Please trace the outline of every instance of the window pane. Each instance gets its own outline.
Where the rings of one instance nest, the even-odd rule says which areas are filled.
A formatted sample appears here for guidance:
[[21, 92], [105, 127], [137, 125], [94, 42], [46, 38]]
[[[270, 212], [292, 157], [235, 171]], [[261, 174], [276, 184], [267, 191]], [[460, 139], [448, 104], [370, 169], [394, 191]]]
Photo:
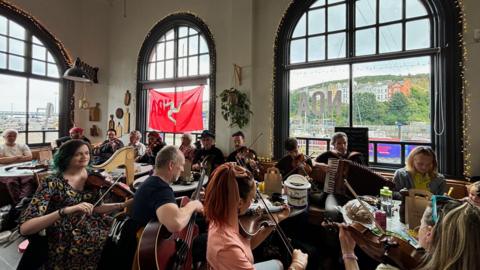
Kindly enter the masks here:
[[328, 4], [331, 4], [339, 2], [343, 2], [346, 0], [328, 0]]
[[189, 57], [189, 69], [188, 75], [191, 76], [198, 75], [198, 57], [196, 56], [194, 57]]
[[291, 70], [290, 73], [289, 100], [290, 136], [301, 136], [323, 138], [330, 138], [334, 131], [335, 126], [349, 126], [349, 85], [348, 81], [349, 75], [349, 65], [341, 65], [339, 66], [333, 66]]
[[148, 78], [146, 79], [151, 80], [155, 80], [155, 63], [151, 63], [149, 64], [148, 65]]
[[166, 61], [165, 74], [165, 78], [171, 78], [173, 77], [174, 69], [173, 64], [173, 60], [168, 60], [170, 61]]
[[165, 66], [164, 68], [165, 62], [163, 61], [161, 61], [156, 64], [156, 79], [161, 79], [165, 78]]
[[188, 46], [188, 39], [186, 38], [182, 38], [178, 40], [178, 56], [180, 57], [187, 56]]
[[400, 51], [402, 48], [402, 29], [401, 24], [393, 24], [395, 25], [391, 25], [380, 27], [379, 38], [379, 44], [380, 48], [379, 49], [380, 53]]
[[10, 20], [9, 21], [9, 25], [10, 29], [9, 36], [24, 40], [25, 38], [25, 29], [21, 26], [14, 22]]
[[5, 17], [1, 16], [0, 17], [0, 34], [7, 35], [7, 19]]
[[166, 44], [166, 59], [172, 59], [174, 56], [174, 41], [168, 41]]
[[313, 10], [308, 13], [308, 29], [309, 35], [321, 33], [325, 32], [325, 9], [323, 8], [321, 9]]
[[55, 59], [49, 51], [47, 54], [47, 58], [48, 62], [55, 63], [56, 63]]
[[22, 41], [17, 40], [9, 38], [9, 52], [14, 54], [21, 55], [25, 55], [25, 43]]
[[32, 60], [32, 73], [34, 74], [41, 75], [45, 75], [46, 73], [45, 66], [45, 62], [34, 60]]
[[166, 43], [162, 42], [158, 44], [157, 45], [157, 60], [164, 60], [165, 58], [165, 44]]
[[380, 23], [392, 21], [401, 19], [402, 17], [402, 1], [396, 0], [381, 0], [380, 3], [380, 8], [379, 12], [380, 18]]
[[0, 36], [0, 51], [6, 52], [7, 50], [7, 38], [2, 36]]
[[187, 76], [187, 58], [180, 58], [178, 61], [178, 76], [181, 77]]
[[184, 37], [188, 35], [188, 27], [179, 27], [179, 37]]
[[376, 28], [369, 28], [367, 29], [361, 30], [357, 30], [356, 32], [355, 47], [355, 52], [357, 56], [363, 55], [374, 54], [375, 54], [376, 50], [376, 41]]
[[375, 24], [376, 20], [376, 0], [359, 0], [357, 1], [356, 2], [355, 19], [355, 23], [356, 27], [358, 27]]
[[174, 38], [174, 30], [169, 30], [165, 36], [166, 36], [166, 40], [173, 40]]
[[[41, 143], [43, 143], [43, 137], [42, 132], [28, 132], [28, 144]], [[32, 128], [34, 127], [30, 126], [29, 125], [29, 130], [33, 130]], [[31, 120], [35, 120], [33, 119], [32, 118], [29, 122], [29, 124], [33, 122]], [[37, 129], [36, 129], [34, 130], [39, 130]]]
[[156, 47], [155, 47], [150, 54], [149, 61], [150, 62], [155, 62], [156, 60]]
[[6, 64], [7, 55], [3, 53], [0, 53], [0, 68], [6, 68], [7, 66], [7, 62]]
[[346, 6], [347, 5], [344, 4], [335, 6], [328, 8], [328, 31], [332, 31], [341, 30], [345, 29], [346, 25]]
[[[29, 112], [31, 117], [29, 120], [29, 130], [58, 130], [58, 123], [59, 119], [58, 114], [59, 91], [60, 87], [58, 82], [42, 81], [43, 80], [30, 79], [29, 104]], [[33, 140], [29, 135], [29, 143]], [[40, 137], [41, 139], [41, 132]]]
[[33, 58], [45, 61], [46, 59], [46, 49], [43, 47], [36, 45], [32, 45], [32, 56]]
[[[353, 102], [352, 106], [354, 118], [353, 122], [354, 126], [369, 127], [370, 140], [431, 142], [431, 124], [430, 113], [431, 109], [430, 56], [413, 58], [353, 64]], [[399, 158], [399, 151], [395, 154], [385, 154], [382, 158]]]
[[430, 47], [430, 24], [428, 18], [423, 20], [412, 21], [406, 23], [406, 49], [408, 50], [413, 49], [426, 48]]
[[209, 55], [203, 55], [201, 56], [200, 57], [200, 74], [209, 74], [210, 72], [210, 70]]
[[346, 36], [344, 32], [338, 34], [328, 35], [328, 59], [345, 57], [346, 51], [346, 44], [345, 46], [346, 40]]
[[208, 51], [208, 46], [206, 42], [206, 41], [203, 36], [200, 36], [200, 52], [198, 53], [207, 53]]
[[24, 71], [24, 59], [23, 57], [19, 57], [11, 55], [9, 55], [9, 69], [11, 70], [20, 71]]
[[303, 36], [307, 35], [306, 34], [306, 16], [307, 15], [303, 14], [296, 26], [292, 36], [292, 38]]
[[414, 17], [423, 16], [428, 14], [426, 10], [424, 5], [418, 0], [406, 0], [406, 18], [410, 18]]
[[47, 65], [48, 69], [47, 76], [57, 78], [59, 78], [59, 74], [57, 65], [55, 64], [49, 64]]
[[0, 111], [5, 112], [4, 114], [0, 115], [0, 117], [2, 124], [0, 129], [4, 129], [11, 128], [16, 129], [19, 131], [26, 129], [25, 125], [26, 121], [26, 79], [21, 77], [5, 75], [0, 75], [0, 86], [2, 98], [0, 100]]
[[316, 2], [311, 5], [311, 8], [320, 6], [325, 5], [325, 0], [317, 0]]
[[55, 140], [59, 138], [59, 133], [57, 132], [46, 132], [46, 143], [55, 143]]
[[35, 36], [32, 36], [32, 42], [38, 44], [38, 45], [42, 45], [43, 47], [43, 43]]
[[325, 58], [325, 36], [321, 36], [317, 37], [309, 38], [308, 45], [308, 61], [324, 60]]
[[189, 55], [198, 54], [198, 35], [193, 36], [189, 37]]
[[290, 62], [293, 63], [304, 62], [305, 60], [305, 46], [306, 44], [305, 39], [301, 39], [299, 40], [295, 40], [291, 41], [290, 56]]
[[190, 28], [189, 29], [189, 35], [194, 35], [198, 33], [198, 31], [194, 30], [196, 29]]

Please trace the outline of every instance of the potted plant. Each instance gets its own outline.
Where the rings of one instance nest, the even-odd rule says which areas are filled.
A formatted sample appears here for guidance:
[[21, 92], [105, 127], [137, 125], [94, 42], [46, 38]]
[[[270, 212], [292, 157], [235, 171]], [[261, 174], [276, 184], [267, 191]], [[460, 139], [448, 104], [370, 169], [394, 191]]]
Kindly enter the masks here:
[[230, 122], [229, 126], [232, 127], [236, 125], [240, 128], [242, 128], [248, 124], [249, 120], [249, 115], [254, 113], [250, 109], [250, 102], [246, 94], [241, 92], [237, 88], [231, 87], [233, 88], [223, 90], [219, 96], [221, 100], [221, 110], [222, 115], [225, 120]]

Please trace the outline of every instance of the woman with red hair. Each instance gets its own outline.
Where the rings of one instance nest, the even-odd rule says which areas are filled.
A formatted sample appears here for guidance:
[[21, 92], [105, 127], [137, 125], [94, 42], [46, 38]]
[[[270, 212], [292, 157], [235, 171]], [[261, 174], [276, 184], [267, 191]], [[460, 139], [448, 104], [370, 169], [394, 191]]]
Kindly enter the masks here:
[[[207, 259], [209, 266], [214, 269], [284, 269], [280, 261], [275, 260], [254, 264], [252, 250], [258, 246], [273, 230], [273, 227], [265, 228], [250, 239], [243, 236], [239, 230], [238, 217], [246, 213], [256, 195], [256, 186], [251, 173], [243, 168], [232, 163], [226, 163], [218, 167], [213, 173], [208, 185], [205, 196], [205, 214], [210, 223], [208, 232], [207, 251]], [[289, 268], [297, 270], [305, 269], [307, 262], [308, 255], [303, 253], [299, 250], [293, 250], [292, 263]], [[290, 209], [286, 208], [281, 212], [272, 216], [279, 222], [288, 217]]]

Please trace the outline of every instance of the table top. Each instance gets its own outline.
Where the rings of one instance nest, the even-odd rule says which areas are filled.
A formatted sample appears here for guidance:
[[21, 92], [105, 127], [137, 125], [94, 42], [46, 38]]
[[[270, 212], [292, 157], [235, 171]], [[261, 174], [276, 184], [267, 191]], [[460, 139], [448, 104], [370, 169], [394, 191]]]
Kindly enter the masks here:
[[27, 176], [31, 176], [36, 172], [43, 171], [46, 169], [40, 168], [35, 170], [29, 169], [18, 169], [18, 167], [32, 167], [37, 164], [35, 164], [30, 161], [26, 162], [11, 164], [4, 166], [0, 167], [0, 177], [14, 177]]
[[[149, 173], [149, 172], [153, 170], [153, 166], [149, 164], [141, 163], [136, 163], [134, 164], [135, 172], [135, 178], [137, 178], [145, 175]], [[114, 179], [121, 175], [124, 175], [125, 173], [125, 168], [117, 168], [109, 173]]]
[[[181, 193], [190, 191], [194, 191], [197, 187], [198, 185], [198, 181], [193, 181], [189, 184], [172, 184], [170, 185], [174, 192], [177, 193]], [[133, 186], [136, 190], [149, 176], [150, 175], [146, 175], [141, 177], [140, 177], [134, 181]], [[208, 182], [208, 176], [205, 176], [204, 185], [205, 186]]]
[[[298, 215], [304, 212], [308, 209], [308, 205], [307, 205], [304, 207], [298, 208], [300, 207], [294, 207], [290, 205], [289, 204], [290, 209], [290, 213], [289, 217], [293, 217]], [[262, 197], [264, 198], [266, 202], [269, 207], [273, 205], [268, 195], [263, 193], [262, 192]], [[250, 207], [257, 207], [257, 205], [263, 208], [264, 208], [263, 204], [261, 202], [259, 203], [252, 203], [252, 206]], [[286, 194], [282, 194], [282, 198], [285, 204], [286, 202], [287, 204], [287, 196]]]

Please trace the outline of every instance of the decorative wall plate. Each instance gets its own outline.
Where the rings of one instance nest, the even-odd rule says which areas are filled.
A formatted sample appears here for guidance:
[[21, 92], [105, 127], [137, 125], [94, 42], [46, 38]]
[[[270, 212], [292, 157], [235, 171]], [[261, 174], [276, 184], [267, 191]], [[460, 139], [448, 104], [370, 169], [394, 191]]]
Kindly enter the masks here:
[[115, 114], [118, 119], [122, 119], [124, 115], [124, 112], [122, 108], [117, 108], [115, 112]]

